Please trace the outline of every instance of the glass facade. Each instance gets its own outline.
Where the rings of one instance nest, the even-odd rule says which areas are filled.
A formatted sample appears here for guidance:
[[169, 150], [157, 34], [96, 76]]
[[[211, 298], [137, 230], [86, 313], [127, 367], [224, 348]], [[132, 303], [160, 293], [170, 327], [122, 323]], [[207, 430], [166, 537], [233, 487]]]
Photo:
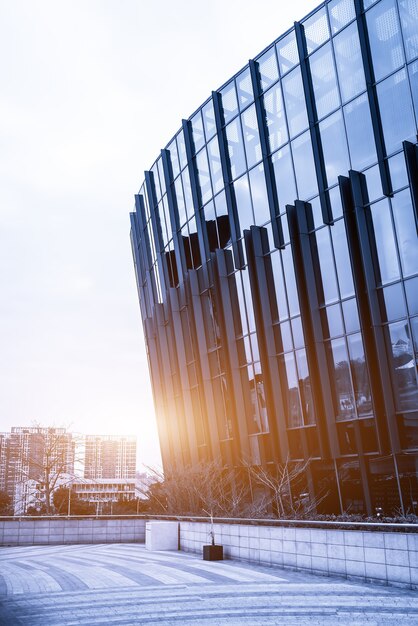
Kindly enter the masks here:
[[[146, 174], [131, 215], [131, 240], [164, 464], [185, 466], [203, 460], [219, 459], [230, 467], [249, 461], [273, 471], [276, 464], [307, 462], [306, 481], [311, 500], [320, 500], [320, 512], [391, 513], [396, 509], [418, 513], [418, 252], [417, 229], [418, 187], [418, 26], [416, 3], [406, 0], [381, 0], [365, 3], [348, 0], [329, 0], [283, 35], [211, 96], [182, 126]], [[324, 483], [332, 490], [323, 497]]]

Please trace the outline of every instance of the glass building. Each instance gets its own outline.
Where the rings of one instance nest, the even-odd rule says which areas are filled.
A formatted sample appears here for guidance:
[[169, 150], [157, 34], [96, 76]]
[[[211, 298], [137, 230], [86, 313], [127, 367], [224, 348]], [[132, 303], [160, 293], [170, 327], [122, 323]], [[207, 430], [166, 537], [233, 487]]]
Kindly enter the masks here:
[[242, 460], [274, 470], [278, 463], [310, 461], [299, 489], [311, 495], [327, 494], [320, 504], [320, 511], [362, 513], [406, 511], [418, 513], [418, 254], [417, 231], [418, 185], [418, 5], [416, 0], [329, 0], [284, 34], [220, 88], [187, 120], [146, 173], [131, 215], [131, 239], [164, 464], [184, 467], [202, 460], [221, 459], [224, 464], [238, 467]]

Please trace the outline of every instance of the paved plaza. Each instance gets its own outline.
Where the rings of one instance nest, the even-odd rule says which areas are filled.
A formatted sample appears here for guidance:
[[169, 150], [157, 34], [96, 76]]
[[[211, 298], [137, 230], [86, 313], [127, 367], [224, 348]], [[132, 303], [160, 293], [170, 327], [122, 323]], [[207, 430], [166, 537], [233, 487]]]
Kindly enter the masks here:
[[418, 625], [418, 594], [411, 590], [371, 585], [334, 578], [321, 577], [277, 568], [269, 568], [235, 561], [205, 562], [198, 556], [180, 552], [150, 552], [139, 544], [108, 544], [104, 545], [77, 545], [18, 547], [0, 548], [0, 624], [4, 626], [137, 625], [184, 626], [247, 625], [262, 626], [296, 624], [323, 625], [413, 625]]

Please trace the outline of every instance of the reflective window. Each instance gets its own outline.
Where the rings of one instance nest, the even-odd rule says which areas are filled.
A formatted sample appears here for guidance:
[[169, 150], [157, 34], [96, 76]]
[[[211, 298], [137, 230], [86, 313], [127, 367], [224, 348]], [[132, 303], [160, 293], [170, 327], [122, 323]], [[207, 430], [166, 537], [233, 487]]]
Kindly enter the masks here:
[[225, 248], [230, 244], [231, 240], [230, 224], [229, 219], [225, 195], [226, 193], [222, 192], [216, 196], [215, 201], [216, 210], [217, 218], [217, 226], [220, 244], [221, 248]]
[[282, 344], [284, 352], [288, 351], [293, 350], [293, 342], [290, 323], [287, 321], [281, 324], [280, 327], [281, 332]]
[[312, 55], [310, 59], [310, 66], [318, 119], [320, 119], [338, 107], [340, 103], [337, 86], [336, 75], [331, 47], [331, 43], [328, 43]]
[[261, 148], [255, 105], [251, 105], [242, 115], [242, 124], [244, 139], [244, 141], [248, 167], [250, 168], [261, 160]]
[[417, 28], [418, 18], [418, 5], [416, 0], [398, 0], [401, 24], [405, 46], [407, 59], [408, 61], [413, 59], [418, 56], [418, 32]]
[[250, 288], [249, 274], [247, 269], [241, 271], [244, 291], [245, 297], [248, 320], [249, 328], [250, 332], [255, 332], [255, 323], [254, 312], [251, 287]]
[[292, 142], [292, 151], [298, 191], [298, 198], [302, 200], [306, 200], [318, 194], [318, 190], [311, 141], [309, 132], [306, 132]]
[[296, 370], [295, 359], [293, 352], [284, 355], [284, 360], [287, 379], [288, 391], [284, 395], [287, 400], [287, 414], [288, 428], [297, 427], [303, 425], [298, 389], [298, 378]]
[[331, 351], [334, 368], [333, 377], [336, 405], [336, 420], [339, 421], [356, 418], [354, 396], [351, 381], [349, 357], [348, 356], [345, 341], [342, 337], [341, 339], [336, 339], [331, 341]]
[[272, 161], [274, 169], [275, 179], [279, 204], [281, 212], [284, 212], [287, 204], [293, 204], [297, 196], [294, 173], [293, 170], [291, 154], [289, 145], [287, 145], [272, 155]]
[[351, 372], [354, 390], [355, 400], [358, 415], [362, 417], [372, 413], [372, 404], [368, 373], [366, 363], [362, 339], [360, 334], [352, 335], [347, 338], [350, 358]]
[[247, 105], [251, 103], [254, 99], [251, 77], [249, 67], [239, 74], [239, 75], [236, 79], [236, 85], [238, 96], [238, 101], [240, 110], [243, 110]]
[[276, 58], [275, 47], [272, 47], [266, 52], [258, 59], [258, 63], [260, 79], [262, 91], [264, 91], [269, 88], [272, 84], [278, 80], [279, 76], [277, 62]]
[[212, 192], [207, 155], [205, 149], [202, 149], [196, 157], [196, 162], [201, 193], [202, 201], [204, 205], [212, 196]]
[[360, 324], [359, 320], [357, 304], [355, 299], [351, 299], [343, 302], [342, 305], [345, 325], [347, 333], [354, 332], [360, 329]]
[[182, 173], [182, 177], [184, 197], [185, 201], [186, 211], [189, 219], [194, 213], [195, 209], [193, 203], [191, 188], [189, 170], [187, 167]]
[[377, 161], [374, 137], [368, 99], [365, 93], [358, 98], [348, 104], [344, 108], [344, 114], [352, 169], [360, 171]]
[[252, 208], [251, 199], [247, 174], [246, 174], [235, 181], [234, 186], [237, 208], [241, 231], [248, 229], [254, 224], [254, 220]]
[[391, 218], [389, 205], [387, 200], [383, 200], [372, 206], [372, 216], [379, 263], [380, 274], [382, 284], [384, 284], [399, 279], [400, 275], [397, 258], [397, 254]]
[[336, 304], [326, 308], [326, 312], [328, 329], [329, 337], [333, 338], [344, 334], [340, 305]]
[[299, 63], [297, 44], [294, 30], [293, 30], [283, 38], [276, 44], [276, 48], [279, 62], [280, 72], [282, 76], [292, 69], [296, 65]]
[[346, 139], [342, 115], [340, 110], [334, 114], [322, 121], [319, 125], [322, 143], [328, 186], [331, 186], [337, 182], [338, 176], [348, 172], [350, 168]]
[[256, 225], [262, 225], [266, 223], [271, 219], [267, 193], [264, 169], [263, 164], [260, 164], [249, 172], [252, 199]]
[[180, 177], [175, 180], [175, 190], [177, 203], [179, 222], [179, 226], [183, 226], [187, 220], [186, 211], [183, 193], [181, 178]]
[[354, 0], [332, 0], [328, 5], [329, 16], [332, 34], [336, 33], [347, 24], [355, 18]]
[[309, 18], [303, 22], [308, 55], [329, 38], [329, 32], [327, 15], [325, 6]]
[[382, 197], [384, 195], [383, 192], [381, 179], [380, 172], [378, 165], [370, 168], [365, 171], [364, 174], [366, 178], [367, 189], [369, 201], [371, 202]]
[[283, 268], [286, 287], [290, 315], [293, 316], [298, 315], [300, 312], [299, 302], [295, 274], [291, 248], [288, 244], [281, 252], [282, 256]]
[[284, 281], [283, 276], [280, 252], [276, 251], [270, 255], [271, 260], [274, 279], [275, 292], [279, 318], [281, 320], [288, 318], [288, 312]]
[[404, 57], [400, 29], [395, 0], [381, 0], [376, 6], [366, 13], [367, 24], [375, 78], [377, 82], [404, 64]]
[[293, 340], [295, 348], [300, 348], [304, 347], [304, 337], [301, 319], [300, 315], [297, 317], [292, 319], [291, 322]]
[[216, 132], [216, 128], [214, 111], [213, 102], [211, 98], [207, 103], [202, 109], [202, 114], [206, 139], [207, 142], [214, 136]]
[[337, 283], [334, 267], [334, 261], [333, 254], [329, 232], [329, 226], [316, 231], [316, 240], [320, 265], [324, 298], [324, 303], [330, 303], [339, 299]]
[[300, 68], [299, 66], [283, 79], [282, 83], [288, 121], [290, 134], [293, 137], [303, 131], [308, 127], [308, 121], [303, 87]]
[[357, 27], [356, 23], [353, 23], [333, 39], [337, 70], [338, 74], [342, 100], [345, 102], [364, 91], [366, 87], [364, 72]]
[[406, 316], [406, 311], [402, 287], [400, 283], [396, 283], [383, 289], [383, 302], [381, 302], [382, 316], [385, 321], [393, 321]]
[[177, 150], [176, 142], [177, 141], [173, 140], [168, 147], [168, 149], [170, 153], [170, 157], [173, 173], [173, 180], [177, 177], [180, 172], [180, 168]]
[[411, 63], [408, 67], [409, 75], [411, 87], [413, 102], [415, 110], [416, 123], [418, 127], [418, 61], [415, 62]]
[[202, 118], [200, 110], [191, 120], [193, 140], [196, 154], [205, 144], [205, 139], [203, 127], [203, 123]]
[[411, 280], [405, 281], [405, 286], [406, 296], [408, 307], [409, 315], [418, 315], [418, 278], [416, 278]]
[[405, 161], [405, 157], [403, 152], [392, 157], [388, 160], [389, 164], [390, 175], [392, 184], [393, 190], [396, 191], [408, 185], [408, 178]]
[[270, 89], [264, 96], [264, 101], [269, 139], [270, 149], [272, 152], [282, 145], [287, 142], [288, 138], [282, 95], [280, 83]]
[[238, 113], [238, 104], [234, 81], [232, 80], [228, 85], [221, 90], [222, 105], [223, 109], [225, 125]]
[[350, 258], [347, 241], [347, 237], [344, 220], [338, 220], [330, 230], [333, 244], [336, 266], [341, 297], [344, 298], [354, 295], [354, 286], [353, 282]]
[[183, 169], [187, 164], [187, 157], [184, 137], [183, 130], [181, 130], [177, 136], [176, 138], [179, 157], [179, 160], [181, 169]]
[[335, 219], [343, 215], [342, 205], [339, 187], [337, 186], [329, 190], [329, 196], [332, 210], [332, 214]]
[[377, 91], [379, 102], [384, 136], [387, 154], [389, 154], [401, 148], [403, 141], [409, 139], [416, 142], [416, 130], [413, 113], [410, 92], [407, 78], [406, 69], [402, 70], [384, 81], [377, 86]]
[[388, 326], [388, 340], [392, 355], [392, 375], [396, 403], [398, 411], [416, 410], [418, 399], [418, 390], [415, 367], [415, 357], [408, 324], [406, 321], [396, 322]]
[[226, 127], [226, 132], [229, 156], [230, 158], [232, 179], [234, 179], [246, 170], [246, 166], [241, 127], [239, 118], [237, 118]]
[[209, 161], [210, 170], [211, 174], [213, 190], [215, 194], [223, 188], [223, 177], [220, 157], [218, 140], [216, 136], [207, 146]]
[[315, 424], [314, 408], [311, 387], [306, 351], [304, 349], [295, 351], [298, 370], [298, 375], [300, 398], [301, 401], [305, 424]]
[[418, 244], [414, 213], [409, 188], [394, 195], [392, 202], [393, 213], [400, 256], [403, 274], [405, 277], [418, 273]]

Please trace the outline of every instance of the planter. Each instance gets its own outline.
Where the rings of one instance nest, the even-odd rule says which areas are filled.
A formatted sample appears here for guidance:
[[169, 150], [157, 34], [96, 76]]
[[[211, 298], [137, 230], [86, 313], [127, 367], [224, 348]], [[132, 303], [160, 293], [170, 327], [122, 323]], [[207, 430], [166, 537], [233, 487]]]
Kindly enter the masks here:
[[223, 545], [203, 545], [203, 560], [214, 561], [223, 560]]

